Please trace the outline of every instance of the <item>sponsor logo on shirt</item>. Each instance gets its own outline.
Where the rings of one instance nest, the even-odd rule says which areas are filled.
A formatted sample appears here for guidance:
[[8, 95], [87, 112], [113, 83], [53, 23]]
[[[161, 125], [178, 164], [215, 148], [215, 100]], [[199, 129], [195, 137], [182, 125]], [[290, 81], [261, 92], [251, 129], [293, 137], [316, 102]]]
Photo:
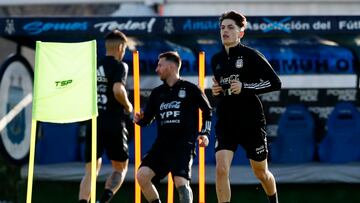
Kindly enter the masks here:
[[162, 121], [161, 122], [160, 121], [161, 125], [168, 124], [180, 123], [180, 119], [179, 119], [181, 112], [179, 109], [180, 109], [181, 101], [170, 101], [172, 102], [164, 103], [166, 102], [161, 103], [160, 108], [160, 116]]
[[265, 152], [265, 146], [263, 145], [255, 149], [256, 153], [256, 154], [260, 154]]
[[[97, 87], [97, 93], [98, 93], [97, 97], [98, 105], [98, 109], [105, 110], [107, 109], [106, 105], [108, 101], [106, 94], [107, 85], [105, 84], [98, 84]], [[105, 74], [104, 68], [103, 66], [99, 66], [97, 70], [97, 80], [98, 82], [102, 82], [107, 83], [108, 81]]]
[[105, 74], [104, 67], [102, 66], [100, 66], [97, 71], [97, 81], [99, 82], [103, 82], [107, 83], [108, 81]]
[[162, 110], [173, 109], [179, 109], [180, 107], [181, 102], [179, 101], [172, 101], [168, 103], [162, 102], [164, 103], [161, 103], [160, 108], [161, 112]]
[[233, 74], [228, 77], [221, 77], [220, 80], [220, 85], [230, 84], [232, 80], [233, 81], [234, 80], [239, 81], [239, 74]]

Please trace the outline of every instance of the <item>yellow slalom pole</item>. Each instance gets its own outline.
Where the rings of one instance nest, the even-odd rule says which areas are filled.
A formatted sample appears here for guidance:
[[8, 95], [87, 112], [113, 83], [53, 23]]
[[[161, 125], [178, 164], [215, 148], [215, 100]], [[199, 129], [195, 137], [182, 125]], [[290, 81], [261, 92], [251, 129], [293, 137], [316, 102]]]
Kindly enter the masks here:
[[168, 176], [168, 184], [167, 199], [167, 203], [173, 203], [174, 195], [174, 185], [171, 173], [169, 173]]
[[[205, 203], [205, 148], [203, 147], [199, 147], [199, 203]], [[203, 91], [204, 91], [204, 87], [205, 69], [205, 52], [203, 51], [202, 50], [199, 54], [199, 77], [198, 81], [200, 89]], [[202, 118], [201, 113], [202, 113], [200, 109], [199, 112], [199, 131], [201, 130]]]
[[[140, 126], [136, 124], [134, 124], [134, 128], [135, 154], [135, 184], [135, 203], [141, 203], [141, 189], [139, 184], [136, 178], [137, 171], [141, 161], [141, 135]], [[134, 51], [133, 54], [133, 72], [134, 92], [134, 112], [140, 112], [140, 83], [139, 62], [139, 55], [138, 51]]]
[[28, 172], [27, 191], [27, 197], [26, 201], [27, 203], [31, 203], [32, 197], [33, 178], [34, 170], [34, 165], [35, 151], [36, 133], [36, 127], [37, 121], [33, 119], [32, 120], [31, 131], [30, 146], [29, 159]]
[[92, 117], [92, 121], [91, 128], [92, 126], [91, 145], [91, 175], [90, 173], [91, 179], [91, 185], [90, 202], [92, 203], [96, 203], [96, 182], [97, 174], [96, 176], [97, 160], [97, 122], [96, 117]]

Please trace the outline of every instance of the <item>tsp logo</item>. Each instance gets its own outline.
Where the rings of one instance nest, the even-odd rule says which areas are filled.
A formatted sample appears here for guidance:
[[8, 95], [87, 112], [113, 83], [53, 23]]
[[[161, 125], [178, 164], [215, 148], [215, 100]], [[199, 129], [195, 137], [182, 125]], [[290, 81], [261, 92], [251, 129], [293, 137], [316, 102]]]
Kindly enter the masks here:
[[72, 83], [72, 82], [71, 78], [70, 80], [56, 81], [55, 82], [55, 87], [58, 88], [62, 88], [67, 86]]
[[267, 18], [263, 18], [263, 20], [267, 23], [268, 23], [267, 27], [262, 31], [265, 32], [265, 33], [273, 30], [279, 30], [283, 31], [287, 33], [289, 33], [292, 31], [283, 23], [285, 23], [291, 19], [291, 17], [287, 17], [279, 21], [273, 21]]

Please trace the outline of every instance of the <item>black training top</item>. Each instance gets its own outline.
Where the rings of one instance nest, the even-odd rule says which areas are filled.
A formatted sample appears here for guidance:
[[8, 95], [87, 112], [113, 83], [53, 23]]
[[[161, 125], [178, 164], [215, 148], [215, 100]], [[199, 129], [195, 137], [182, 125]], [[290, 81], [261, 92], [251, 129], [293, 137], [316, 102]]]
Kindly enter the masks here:
[[187, 81], [180, 79], [171, 87], [164, 83], [157, 87], [152, 91], [147, 104], [144, 110], [144, 116], [138, 123], [141, 127], [150, 124], [155, 117], [157, 124], [158, 135], [155, 141], [156, 145], [167, 146], [179, 146], [190, 145], [195, 146], [196, 137], [198, 130], [198, 113], [199, 107], [202, 111], [202, 128], [201, 133], [209, 135], [211, 125], [211, 107], [207, 98], [203, 92], [195, 85]]
[[[265, 125], [265, 119], [261, 102], [257, 95], [263, 93], [279, 90], [281, 87], [281, 82], [271, 66], [264, 56], [256, 50], [245, 46], [240, 43], [238, 45], [229, 49], [229, 54], [227, 54], [224, 48], [213, 56], [211, 61], [211, 65], [215, 78], [225, 92], [218, 96], [219, 100], [217, 107], [217, 112], [219, 119], [224, 118], [232, 118], [244, 121], [248, 124], [256, 124]], [[232, 80], [236, 80], [242, 82], [242, 89], [240, 94], [231, 94], [230, 89], [230, 84]]]
[[114, 83], [120, 82], [125, 86], [128, 72], [128, 66], [126, 63], [117, 61], [113, 56], [107, 56], [98, 61], [97, 74], [97, 84], [98, 104], [99, 116], [105, 116], [118, 117], [116, 118], [122, 117], [124, 113], [124, 109], [122, 105], [117, 101], [114, 95], [113, 88]]

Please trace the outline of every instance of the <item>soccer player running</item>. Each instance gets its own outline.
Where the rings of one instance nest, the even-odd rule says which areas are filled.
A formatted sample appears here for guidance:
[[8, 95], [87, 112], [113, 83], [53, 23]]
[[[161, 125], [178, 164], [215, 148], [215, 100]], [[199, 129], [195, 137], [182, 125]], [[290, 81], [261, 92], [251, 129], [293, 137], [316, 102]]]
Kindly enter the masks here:
[[[142, 126], [149, 125], [155, 118], [157, 125], [158, 134], [154, 143], [143, 159], [136, 176], [142, 191], [148, 202], [155, 203], [160, 203], [159, 194], [153, 183], [157, 183], [162, 179], [171, 171], [175, 185], [179, 195], [180, 203], [193, 203], [193, 195], [190, 186], [191, 172], [191, 168], [195, 152], [195, 145], [198, 139], [201, 146], [206, 147], [209, 141], [208, 136], [210, 132], [211, 124], [211, 107], [207, 98], [203, 92], [195, 85], [180, 78], [179, 73], [181, 65], [181, 59], [177, 52], [166, 52], [159, 55], [156, 71], [163, 83], [163, 84], [152, 90], [149, 100], [143, 112], [136, 112], [134, 116], [134, 122]], [[198, 133], [198, 113], [199, 107], [202, 111], [202, 130]]]
[[267, 158], [268, 153], [265, 128], [266, 124], [263, 108], [258, 96], [258, 94], [279, 90], [281, 87], [281, 81], [263, 55], [257, 51], [242, 44], [241, 40], [244, 35], [244, 31], [246, 26], [246, 19], [242, 14], [232, 11], [222, 14], [219, 20], [220, 26], [220, 32], [223, 48], [212, 57], [211, 64], [214, 76], [213, 79], [212, 94], [218, 99], [217, 108], [217, 112], [218, 120], [215, 127], [216, 139], [215, 149], [216, 165], [216, 189], [218, 202], [223, 203], [230, 202], [231, 198], [231, 193], [229, 177], [229, 173], [233, 157], [238, 145], [241, 145], [245, 150], [254, 174], [260, 181], [268, 197], [270, 203], [278, 203], [276, 184], [274, 176], [268, 169]]
[[[97, 119], [97, 175], [100, 169], [102, 161], [101, 157], [105, 150], [108, 157], [111, 161], [112, 168], [112, 172], [106, 181], [104, 192], [99, 203], [106, 203], [110, 201], [114, 194], [118, 191], [124, 180], [128, 167], [128, 159], [129, 155], [127, 141], [127, 130], [125, 126], [125, 117], [134, 109], [128, 98], [125, 87], [128, 71], [128, 65], [122, 61], [127, 47], [127, 37], [121, 31], [115, 30], [107, 35], [105, 39], [106, 56], [98, 61], [97, 74], [97, 82], [98, 104], [99, 115]], [[85, 159], [86, 163], [85, 170], [85, 174], [80, 185], [79, 202], [84, 203], [88, 202], [90, 198], [91, 182], [91, 130], [89, 126], [87, 130], [85, 152]]]

